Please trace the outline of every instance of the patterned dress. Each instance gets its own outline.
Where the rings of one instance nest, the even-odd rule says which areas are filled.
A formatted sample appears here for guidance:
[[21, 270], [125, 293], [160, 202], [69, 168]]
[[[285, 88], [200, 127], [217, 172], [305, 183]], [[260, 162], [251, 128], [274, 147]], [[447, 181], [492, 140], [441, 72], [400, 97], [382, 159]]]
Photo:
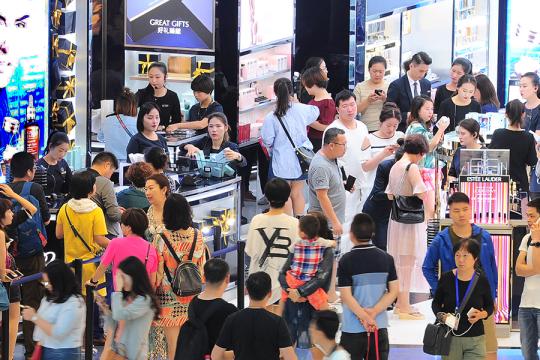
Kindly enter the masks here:
[[[164, 275], [161, 286], [156, 289], [156, 294], [159, 299], [161, 307], [160, 319], [153, 322], [150, 332], [148, 359], [167, 359], [167, 345], [163, 328], [170, 327], [181, 326], [187, 319], [187, 312], [190, 301], [194, 297], [179, 297], [174, 294], [168, 279], [166, 275]], [[173, 232], [167, 231], [161, 219], [157, 219], [151, 205], [147, 213], [149, 224], [147, 237], [157, 249], [160, 264], [162, 261], [172, 275], [177, 267], [176, 262], [159, 234], [165, 233], [180, 259], [186, 260], [189, 254], [193, 240], [194, 232], [193, 228]], [[204, 248], [205, 248], [201, 231], [198, 234], [193, 260], [199, 267], [202, 273], [204, 264], [206, 260]]]
[[[194, 296], [183, 297], [177, 296], [173, 291], [167, 275], [165, 275], [160, 286], [156, 289], [156, 293], [159, 299], [161, 307], [161, 312], [160, 319], [154, 322], [154, 325], [164, 327], [174, 327], [183, 325], [187, 318], [188, 305]], [[166, 231], [165, 233], [177, 255], [182, 261], [187, 261], [193, 242], [195, 231], [192, 227], [185, 230], [179, 230], [174, 232]], [[158, 235], [154, 237], [153, 245], [158, 249], [158, 254], [160, 261], [164, 261], [164, 267], [165, 265], [172, 277], [178, 265], [161, 236]], [[202, 274], [204, 264], [206, 260], [205, 255], [202, 233], [198, 230], [197, 234], [196, 245], [192, 261], [197, 264]]]
[[[156, 326], [153, 324], [150, 330], [149, 339], [149, 348], [148, 359], [167, 359], [167, 347], [164, 332], [162, 327]], [[162, 220], [157, 218], [154, 213], [153, 206], [150, 206], [147, 212], [147, 216], [149, 221], [149, 227], [146, 236], [147, 240], [152, 241], [155, 237], [157, 235], [166, 231], [165, 227]]]

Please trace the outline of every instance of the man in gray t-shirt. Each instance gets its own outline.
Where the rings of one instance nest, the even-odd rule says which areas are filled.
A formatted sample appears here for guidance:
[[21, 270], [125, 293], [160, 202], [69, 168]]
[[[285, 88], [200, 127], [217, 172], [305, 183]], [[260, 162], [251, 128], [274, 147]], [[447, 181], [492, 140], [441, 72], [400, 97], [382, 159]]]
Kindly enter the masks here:
[[331, 128], [326, 131], [324, 136], [322, 149], [315, 155], [311, 162], [308, 175], [309, 197], [310, 211], [319, 211], [324, 214], [332, 226], [335, 236], [341, 236], [343, 232], [342, 224], [345, 219], [346, 193], [344, 186], [344, 181], [340, 167], [336, 159], [344, 156], [347, 141], [344, 130], [337, 128]]

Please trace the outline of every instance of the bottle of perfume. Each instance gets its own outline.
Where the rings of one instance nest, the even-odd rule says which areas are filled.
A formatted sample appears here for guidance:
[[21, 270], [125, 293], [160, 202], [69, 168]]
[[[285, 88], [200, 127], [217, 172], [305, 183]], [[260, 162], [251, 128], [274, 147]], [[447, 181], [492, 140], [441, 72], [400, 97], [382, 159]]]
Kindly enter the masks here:
[[25, 151], [30, 154], [34, 156], [35, 160], [37, 160], [39, 156], [40, 129], [36, 122], [36, 111], [33, 102], [33, 96], [29, 94], [28, 105], [26, 111], [26, 121], [24, 129], [24, 141]]

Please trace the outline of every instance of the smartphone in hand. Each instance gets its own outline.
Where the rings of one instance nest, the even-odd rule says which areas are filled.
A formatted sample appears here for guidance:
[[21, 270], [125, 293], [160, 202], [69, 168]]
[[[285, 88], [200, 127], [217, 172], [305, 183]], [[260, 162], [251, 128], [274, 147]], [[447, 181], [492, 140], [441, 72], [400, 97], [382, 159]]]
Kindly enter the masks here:
[[355, 183], [356, 179], [354, 176], [349, 175], [347, 178], [345, 185], [345, 190], [347, 191], [351, 191]]

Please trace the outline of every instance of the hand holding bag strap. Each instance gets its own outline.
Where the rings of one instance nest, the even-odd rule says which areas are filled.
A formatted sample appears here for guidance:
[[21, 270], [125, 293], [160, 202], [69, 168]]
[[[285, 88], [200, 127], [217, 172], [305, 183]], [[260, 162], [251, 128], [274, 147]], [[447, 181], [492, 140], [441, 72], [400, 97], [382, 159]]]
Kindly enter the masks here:
[[70, 227], [75, 236], [81, 240], [81, 241], [87, 249], [90, 252], [95, 255], [94, 253], [88, 244], [83, 238], [78, 231], [74, 226], [69, 217], [67, 211], [67, 204], [64, 208], [65, 214], [68, 221]]
[[280, 116], [277, 116], [278, 120], [280, 123], [286, 135], [292, 146], [294, 150], [297, 150], [297, 146], [294, 143], [291, 136], [290, 135], [282, 120]]
[[132, 136], [133, 138], [133, 134], [129, 130], [119, 115], [120, 114], [115, 114], [121, 126], [131, 139]]

